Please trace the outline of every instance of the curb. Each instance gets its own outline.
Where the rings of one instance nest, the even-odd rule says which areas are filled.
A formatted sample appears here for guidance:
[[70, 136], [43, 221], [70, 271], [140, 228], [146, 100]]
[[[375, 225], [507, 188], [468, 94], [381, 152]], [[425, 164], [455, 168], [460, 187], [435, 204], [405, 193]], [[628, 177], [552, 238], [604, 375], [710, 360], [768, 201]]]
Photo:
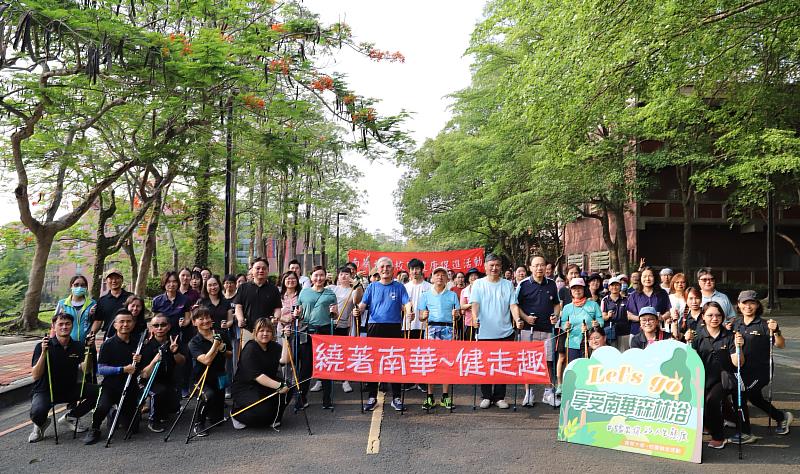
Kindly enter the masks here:
[[0, 388], [0, 410], [30, 399], [31, 389], [33, 384], [33, 380], [30, 376], [18, 380]]

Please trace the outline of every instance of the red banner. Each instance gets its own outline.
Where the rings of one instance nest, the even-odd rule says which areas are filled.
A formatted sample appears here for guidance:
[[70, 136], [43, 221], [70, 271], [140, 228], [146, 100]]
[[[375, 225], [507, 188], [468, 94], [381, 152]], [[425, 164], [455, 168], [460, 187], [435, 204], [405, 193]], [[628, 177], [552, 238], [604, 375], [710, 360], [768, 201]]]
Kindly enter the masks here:
[[427, 278], [433, 269], [440, 266], [457, 271], [465, 272], [474, 267], [484, 274], [484, 251], [481, 247], [472, 249], [436, 252], [390, 252], [363, 250], [349, 250], [348, 255], [348, 260], [355, 263], [360, 271], [370, 272], [375, 266], [378, 259], [385, 256], [393, 260], [395, 271], [408, 270], [408, 262], [415, 257], [425, 263], [424, 274]]
[[444, 384], [549, 384], [550, 380], [543, 341], [510, 342], [506, 341], [452, 341], [313, 335], [313, 378], [370, 382], [398, 382]]

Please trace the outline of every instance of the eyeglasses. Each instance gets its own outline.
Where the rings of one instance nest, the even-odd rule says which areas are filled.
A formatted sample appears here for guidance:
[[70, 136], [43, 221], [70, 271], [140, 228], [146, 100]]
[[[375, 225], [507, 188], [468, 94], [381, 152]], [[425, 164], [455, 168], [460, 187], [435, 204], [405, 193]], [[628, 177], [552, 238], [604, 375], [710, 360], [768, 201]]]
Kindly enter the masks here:
[[169, 323], [153, 323], [150, 325], [154, 328], [160, 328], [169, 326]]
[[647, 323], [648, 324], [653, 324], [657, 322], [658, 321], [654, 318], [646, 318], [644, 319], [640, 319], [640, 323], [643, 324]]
[[724, 317], [722, 315], [718, 314], [706, 314], [704, 316], [710, 319], [723, 319]]

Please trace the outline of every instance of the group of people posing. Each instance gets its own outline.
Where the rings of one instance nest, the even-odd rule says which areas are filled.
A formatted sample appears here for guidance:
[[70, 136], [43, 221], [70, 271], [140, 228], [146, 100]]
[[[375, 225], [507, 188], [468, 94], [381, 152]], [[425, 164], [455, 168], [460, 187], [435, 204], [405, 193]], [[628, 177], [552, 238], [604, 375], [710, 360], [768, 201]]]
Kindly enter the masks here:
[[[751, 431], [747, 401], [766, 412], [776, 422], [778, 434], [788, 434], [793, 414], [778, 410], [761, 393], [771, 380], [771, 349], [786, 344], [776, 321], [762, 319], [763, 308], [754, 291], [742, 291], [734, 308], [726, 295], [716, 290], [712, 270], [702, 268], [696, 275], [699, 288], [688, 288], [686, 275], [663, 268], [659, 286], [654, 270], [645, 266], [630, 276], [582, 275], [579, 267], [568, 264], [562, 277], [543, 257], [535, 256], [505, 279], [500, 257], [490, 254], [484, 258], [485, 275], [475, 268], [460, 274], [439, 266], [425, 279], [423, 261], [412, 259], [405, 274], [396, 272], [392, 259], [381, 257], [369, 278], [351, 262], [337, 270], [332, 283], [324, 267], [314, 267], [307, 277], [295, 259], [274, 284], [268, 277], [268, 261], [256, 258], [247, 274], [219, 277], [207, 269], [167, 271], [161, 279], [163, 293], [154, 298], [149, 312], [142, 297], [125, 292], [121, 272], [112, 269], [105, 276], [107, 292], [95, 302], [88, 295], [88, 280], [79, 274], [71, 279], [69, 296], [57, 304], [51, 331], [35, 349], [32, 360], [34, 384], [30, 415], [34, 425], [28, 441], [40, 441], [49, 423], [48, 412], [56, 404], [67, 403], [67, 412], [57, 421], [74, 431], [86, 431], [84, 442], [91, 445], [100, 439], [103, 420], [118, 417], [121, 425], [136, 430], [143, 415], [149, 430], [160, 434], [181, 406], [181, 398], [198, 395], [198, 412], [191, 427], [194, 436], [207, 436], [209, 427], [225, 419], [225, 398], [232, 399], [230, 419], [234, 428], [280, 426], [284, 410], [292, 404], [297, 411], [309, 406], [309, 391], [322, 391], [322, 409], [334, 409], [333, 382], [324, 379], [312, 385], [312, 341], [315, 335], [344, 335], [389, 338], [490, 341], [544, 341], [553, 383], [544, 389], [542, 402], [559, 407], [563, 370], [571, 360], [589, 356], [596, 348], [610, 344], [622, 352], [672, 338], [691, 344], [702, 358], [706, 371], [705, 427], [711, 437], [709, 448], [725, 447], [724, 424], [737, 420], [734, 410], [739, 408], [734, 374], [742, 372], [742, 420], [732, 440], [748, 443], [758, 440]], [[480, 385], [480, 408], [509, 408], [505, 384]], [[415, 387], [427, 393], [422, 407], [429, 410], [437, 406], [455, 408], [448, 385], [437, 403], [431, 386]], [[363, 411], [376, 408], [378, 383], [365, 383]], [[410, 388], [390, 383], [392, 408], [405, 411], [403, 391]], [[526, 386], [522, 406], [534, 406], [537, 397], [533, 387]], [[102, 332], [105, 339], [97, 352], [94, 336]], [[344, 393], [354, 390], [348, 381], [341, 382]], [[79, 420], [93, 410], [88, 427]]]

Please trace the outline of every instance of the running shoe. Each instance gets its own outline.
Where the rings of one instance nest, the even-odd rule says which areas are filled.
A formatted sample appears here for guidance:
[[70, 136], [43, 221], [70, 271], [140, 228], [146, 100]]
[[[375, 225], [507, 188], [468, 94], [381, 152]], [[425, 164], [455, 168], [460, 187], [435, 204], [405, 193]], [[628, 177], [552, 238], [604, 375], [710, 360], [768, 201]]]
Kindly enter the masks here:
[[776, 428], [776, 434], [780, 435], [784, 435], [789, 434], [790, 430], [790, 426], [794, 418], [792, 413], [788, 411], [784, 411], [784, 420], [780, 422]]
[[400, 398], [394, 398], [392, 402], [391, 401], [391, 406], [396, 410], [394, 411], [399, 411], [401, 412], [405, 410], [404, 405]]
[[377, 403], [377, 402], [376, 398], [372, 397], [370, 397], [367, 401], [363, 408], [365, 412], [366, 411], [371, 411], [376, 407]]
[[448, 409], [452, 409], [454, 408], [454, 404], [452, 398], [448, 395], [443, 395], [440, 402], [440, 406], [441, 406]]
[[427, 410], [429, 410], [436, 407], [436, 403], [434, 399], [433, 395], [428, 395], [422, 405], [422, 409]]

